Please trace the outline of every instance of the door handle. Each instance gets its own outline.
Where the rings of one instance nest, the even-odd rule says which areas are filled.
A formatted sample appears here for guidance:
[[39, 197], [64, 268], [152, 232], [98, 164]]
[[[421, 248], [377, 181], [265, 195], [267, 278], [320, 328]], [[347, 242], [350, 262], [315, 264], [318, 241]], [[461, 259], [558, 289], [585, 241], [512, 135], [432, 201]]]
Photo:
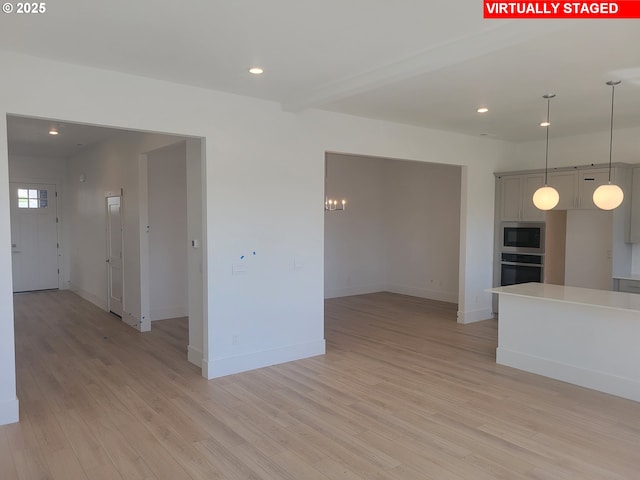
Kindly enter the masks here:
[[106, 259], [105, 261], [106, 263], [110, 263], [110, 259]]

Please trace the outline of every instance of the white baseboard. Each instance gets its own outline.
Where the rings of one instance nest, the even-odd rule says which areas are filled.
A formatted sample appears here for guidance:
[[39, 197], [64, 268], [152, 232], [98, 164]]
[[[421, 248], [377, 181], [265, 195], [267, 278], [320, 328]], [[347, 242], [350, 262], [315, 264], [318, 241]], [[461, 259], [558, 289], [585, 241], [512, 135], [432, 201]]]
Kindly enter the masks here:
[[408, 286], [398, 285], [392, 285], [388, 287], [387, 291], [394, 293], [411, 296], [428, 299], [452, 303], [458, 303], [458, 292], [450, 292], [422, 289]]
[[208, 361], [203, 355], [202, 364], [202, 373], [201, 373], [204, 378], [211, 379], [215, 377], [211, 376], [210, 377], [209, 370], [210, 370]]
[[496, 351], [496, 363], [552, 378], [618, 396], [640, 402], [640, 382], [635, 380], [598, 371], [586, 369], [548, 359], [508, 350], [499, 347]]
[[203, 359], [202, 366], [203, 374], [206, 378], [211, 379], [242, 372], [319, 355], [324, 355], [326, 351], [325, 340], [322, 340], [300, 344], [293, 345], [274, 349], [218, 359]]
[[19, 420], [19, 402], [17, 398], [16, 399], [8, 402], [4, 402], [0, 403], [0, 425], [5, 425], [18, 422]]
[[471, 311], [462, 311], [458, 310], [457, 315], [457, 322], [462, 324], [466, 324], [490, 319], [495, 318], [491, 308], [489, 308]]
[[[76, 294], [97, 306], [103, 310], [108, 311], [108, 306], [107, 302], [96, 295], [88, 292], [69, 282], [69, 289]], [[150, 331], [151, 327], [149, 319], [142, 319], [142, 320], [135, 315], [127, 312], [123, 312], [122, 319], [123, 322], [139, 331], [144, 332]]]
[[384, 291], [388, 291], [389, 286], [385, 284], [380, 284], [376, 285], [368, 285], [358, 286], [340, 289], [325, 289], [325, 299], [367, 294], [380, 292]]
[[123, 312], [122, 321], [130, 326], [135, 329], [141, 332], [147, 332], [151, 330], [151, 324], [150, 320], [145, 318], [141, 319], [137, 316], [128, 312]]
[[104, 310], [108, 310], [107, 300], [101, 298], [96, 295], [86, 291], [69, 281], [69, 288], [70, 290], [84, 299], [92, 303], [100, 308]]
[[202, 351], [190, 345], [188, 347], [188, 361], [193, 364], [199, 367], [200, 368], [202, 368], [203, 360], [204, 355]]
[[177, 318], [186, 317], [188, 316], [188, 310], [186, 305], [182, 305], [180, 306], [176, 306], [165, 308], [156, 309], [152, 308], [150, 311], [150, 320], [154, 321]]

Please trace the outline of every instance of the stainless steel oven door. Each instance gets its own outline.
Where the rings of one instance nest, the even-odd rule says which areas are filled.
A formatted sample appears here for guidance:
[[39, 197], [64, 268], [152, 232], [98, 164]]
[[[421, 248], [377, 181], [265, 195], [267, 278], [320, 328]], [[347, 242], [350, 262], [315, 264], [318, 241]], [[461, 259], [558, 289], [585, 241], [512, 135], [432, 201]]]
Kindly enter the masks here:
[[542, 283], [543, 281], [543, 264], [527, 264], [512, 262], [501, 262], [501, 286], [504, 286], [523, 283], [535, 282]]

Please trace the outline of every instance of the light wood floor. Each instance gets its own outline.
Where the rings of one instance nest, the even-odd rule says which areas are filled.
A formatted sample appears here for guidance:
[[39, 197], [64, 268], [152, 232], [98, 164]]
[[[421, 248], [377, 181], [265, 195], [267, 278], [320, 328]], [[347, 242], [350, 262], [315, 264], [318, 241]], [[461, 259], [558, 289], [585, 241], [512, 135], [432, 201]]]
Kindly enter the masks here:
[[187, 326], [184, 319], [155, 322], [151, 334], [140, 334], [69, 292], [62, 291], [15, 296], [17, 368], [21, 423], [0, 427], [0, 479], [149, 479], [390, 480], [433, 479], [640, 479], [640, 404], [494, 364], [497, 322], [487, 321], [465, 326], [456, 324], [453, 305], [382, 293], [326, 301], [327, 355], [210, 381], [201, 378], [197, 369], [186, 361]]

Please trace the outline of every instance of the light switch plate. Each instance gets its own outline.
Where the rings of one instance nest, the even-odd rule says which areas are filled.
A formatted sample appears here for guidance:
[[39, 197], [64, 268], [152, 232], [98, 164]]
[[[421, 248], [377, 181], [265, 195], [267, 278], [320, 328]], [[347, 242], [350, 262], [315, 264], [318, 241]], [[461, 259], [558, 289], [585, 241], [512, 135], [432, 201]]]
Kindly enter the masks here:
[[247, 274], [248, 272], [248, 268], [246, 265], [238, 264], [233, 264], [232, 267], [232, 275], [238, 275]]

